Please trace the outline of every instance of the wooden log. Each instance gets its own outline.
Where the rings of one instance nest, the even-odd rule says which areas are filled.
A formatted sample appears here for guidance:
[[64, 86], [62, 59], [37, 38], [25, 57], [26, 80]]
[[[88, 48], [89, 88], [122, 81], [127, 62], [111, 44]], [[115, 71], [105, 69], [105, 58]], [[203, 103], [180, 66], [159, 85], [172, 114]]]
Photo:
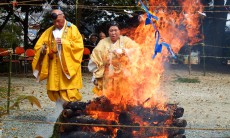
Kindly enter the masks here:
[[75, 131], [74, 132], [66, 133], [62, 133], [60, 134], [60, 138], [112, 138], [112, 136], [106, 135], [100, 133], [92, 132]]
[[150, 123], [150, 124], [155, 123], [160, 124], [158, 123], [164, 122], [171, 118], [171, 117], [170, 113], [163, 111], [159, 110], [143, 109], [141, 113], [140, 111], [137, 115], [143, 119], [143, 121], [146, 121]]
[[[165, 105], [168, 111], [159, 110], [156, 108], [145, 108], [141, 105], [134, 106], [130, 105], [127, 105], [125, 111], [127, 111], [140, 117], [143, 118], [144, 121], [148, 121], [149, 123], [154, 122], [164, 122], [172, 117], [178, 118], [182, 116], [183, 116], [184, 110], [183, 108], [177, 107], [177, 104], [169, 104]], [[90, 111], [96, 111], [111, 112], [115, 112], [118, 114], [120, 114], [124, 109], [120, 105], [116, 105], [112, 104], [111, 103], [106, 97], [99, 97], [90, 102], [88, 106], [87, 104], [87, 110]], [[120, 111], [116, 110], [119, 109], [120, 109]]]
[[179, 118], [183, 116], [184, 112], [184, 108], [180, 107], [179, 107], [177, 108], [176, 108], [173, 114], [174, 118]]
[[84, 115], [80, 116], [75, 116], [69, 119], [67, 122], [81, 123], [84, 124], [114, 124], [115, 122], [116, 121], [105, 120], [95, 119], [90, 116]]
[[172, 125], [176, 126], [177, 127], [186, 127], [187, 125], [187, 121], [183, 119], [174, 119]]
[[102, 96], [97, 98], [96, 98], [89, 102], [89, 106], [88, 104], [87, 109], [89, 111], [99, 111], [110, 112], [114, 111], [114, 107], [116, 107], [116, 105], [112, 105], [110, 101], [110, 99], [109, 101], [106, 97]]
[[63, 108], [66, 109], [79, 110], [85, 110], [87, 105], [90, 103], [88, 102], [68, 102], [67, 104], [63, 105]]
[[180, 135], [185, 133], [185, 129], [175, 128], [171, 129], [168, 129], [168, 136], [171, 138], [172, 138], [177, 135]]
[[119, 129], [117, 132], [117, 138], [133, 138], [132, 132]]
[[181, 134], [177, 135], [172, 137], [173, 138], [186, 138], [186, 136]]
[[133, 122], [132, 118], [131, 120], [131, 114], [128, 112], [124, 111], [120, 113], [118, 117], [119, 123], [125, 125], [131, 125], [136, 122]]
[[61, 114], [64, 118], [70, 118], [74, 116], [78, 116], [86, 114], [85, 111], [79, 110], [65, 109], [64, 108]]
[[[109, 129], [107, 131], [111, 129], [115, 129], [113, 127], [101, 126], [99, 125], [116, 125], [118, 124], [114, 121], [105, 120], [95, 119], [89, 116], [83, 115], [79, 116], [74, 116], [71, 118], [65, 118], [65, 122], [63, 122], [68, 124], [64, 124], [60, 125], [60, 132], [64, 132], [77, 131], [88, 130], [92, 130], [92, 127], [98, 127], [96, 126], [98, 123], [99, 127], [100, 127]], [[95, 124], [95, 126], [90, 126], [80, 125], [81, 124]], [[79, 123], [79, 125], [76, 124], [77, 123]], [[72, 123], [74, 124], [71, 124]]]
[[[169, 104], [165, 105], [167, 110], [160, 110], [156, 107], [152, 108], [146, 108], [141, 105], [134, 106], [132, 105], [126, 105], [125, 108], [120, 105], [116, 105], [112, 104], [106, 97], [100, 97], [88, 102], [71, 102], [65, 105], [61, 115], [62, 115], [64, 123], [79, 123], [81, 124], [116, 125], [119, 123], [121, 125], [141, 126], [134, 121], [136, 116], [143, 121], [147, 122], [151, 125], [156, 126], [166, 126], [165, 122], [169, 120], [173, 120], [168, 122], [172, 123], [166, 125], [169, 126], [186, 127], [188, 121], [181, 119], [177, 119], [183, 116], [184, 110], [183, 108], [177, 106], [177, 104]], [[112, 136], [115, 129], [118, 129], [117, 134], [117, 138], [131, 137], [135, 137], [134, 133], [140, 136], [142, 135], [142, 132], [145, 132], [144, 137], [162, 136], [168, 132], [169, 137], [177, 136], [179, 138], [184, 135], [185, 130], [181, 128], [172, 129], [152, 128], [143, 128], [145, 129], [134, 127], [116, 127], [100, 126], [96, 127], [104, 128], [103, 132], [99, 133], [106, 136]], [[75, 137], [75, 135], [79, 135], [83, 137], [85, 135], [90, 137], [91, 135], [95, 134], [94, 129], [96, 126], [85, 126], [73, 124], [65, 124], [60, 126], [60, 132], [65, 132], [72, 133]], [[109, 120], [97, 119], [91, 117], [89, 113], [95, 113], [90, 111], [112, 112], [118, 116], [118, 123], [114, 121]], [[85, 134], [86, 130], [89, 135]], [[67, 134], [64, 136], [68, 136]]]

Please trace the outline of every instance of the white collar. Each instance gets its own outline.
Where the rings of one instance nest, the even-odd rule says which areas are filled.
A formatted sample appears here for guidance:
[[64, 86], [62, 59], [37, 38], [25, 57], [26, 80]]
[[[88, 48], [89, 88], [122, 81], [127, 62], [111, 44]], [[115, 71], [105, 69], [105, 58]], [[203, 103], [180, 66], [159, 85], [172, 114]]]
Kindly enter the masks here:
[[53, 31], [54, 38], [61, 38], [63, 33], [63, 31], [66, 25], [66, 19], [64, 25], [62, 28], [62, 29], [55, 28]]

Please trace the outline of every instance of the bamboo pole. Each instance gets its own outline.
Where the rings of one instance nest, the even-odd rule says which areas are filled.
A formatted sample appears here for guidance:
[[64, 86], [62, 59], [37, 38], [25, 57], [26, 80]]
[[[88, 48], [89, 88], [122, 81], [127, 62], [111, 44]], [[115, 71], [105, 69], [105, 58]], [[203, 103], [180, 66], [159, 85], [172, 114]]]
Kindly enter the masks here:
[[10, 97], [11, 83], [12, 69], [12, 45], [11, 43], [11, 48], [8, 50], [9, 54], [10, 61], [9, 62], [9, 67], [8, 82], [8, 86], [7, 101], [7, 114], [9, 114], [10, 102]]
[[[12, 70], [12, 52], [13, 54], [12, 45], [13, 44], [11, 41], [10, 47], [9, 51], [8, 49], [10, 61], [9, 62], [9, 67], [8, 82], [8, 86], [7, 101], [7, 114], [9, 114], [10, 107], [10, 103], [11, 89], [11, 84]], [[12, 34], [13, 32], [13, 28], [14, 14], [16, 3], [17, 3], [16, 0], [13, 0], [12, 3], [13, 10], [12, 23]]]
[[[205, 77], [206, 73], [206, 68], [205, 55], [205, 46], [204, 42], [205, 44], [204, 39], [203, 37], [203, 50], [202, 51], [203, 55], [202, 53], [203, 57], [203, 74]], [[201, 19], [202, 29], [202, 34], [204, 35], [203, 21], [202, 17]]]
[[75, 12], [76, 16], [75, 14], [76, 18], [76, 26], [78, 26], [79, 25], [77, 13], [79, 12], [77, 12], [78, 8], [78, 0], [76, 0], [75, 5]]
[[189, 50], [188, 61], [189, 75], [191, 75], [191, 46], [189, 44]]

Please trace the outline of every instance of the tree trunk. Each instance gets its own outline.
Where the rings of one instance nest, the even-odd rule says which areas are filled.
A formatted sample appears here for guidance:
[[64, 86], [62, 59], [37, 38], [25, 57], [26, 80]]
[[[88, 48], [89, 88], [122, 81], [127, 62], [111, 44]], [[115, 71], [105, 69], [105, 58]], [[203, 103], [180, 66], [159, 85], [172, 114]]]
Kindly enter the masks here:
[[29, 10], [27, 10], [26, 13], [25, 18], [23, 22], [23, 26], [24, 36], [24, 47], [25, 49], [29, 48], [28, 43], [28, 30], [29, 26], [28, 28], [28, 22]]

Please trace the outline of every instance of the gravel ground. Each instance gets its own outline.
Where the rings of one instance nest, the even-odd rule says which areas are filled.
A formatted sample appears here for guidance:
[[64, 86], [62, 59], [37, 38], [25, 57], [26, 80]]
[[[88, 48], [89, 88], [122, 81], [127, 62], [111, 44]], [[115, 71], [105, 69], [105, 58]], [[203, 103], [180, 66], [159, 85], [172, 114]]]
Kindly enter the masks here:
[[[188, 130], [184, 131], [187, 138], [216, 138], [221, 137], [230, 138], [230, 71], [207, 71], [205, 77], [201, 69], [193, 70], [189, 73], [187, 68], [170, 66], [165, 71], [161, 78], [161, 87], [160, 89], [164, 91], [164, 96], [168, 98], [168, 103], [179, 103], [179, 106], [183, 107], [185, 111], [183, 118], [187, 120], [188, 124], [187, 126]], [[20, 104], [20, 110], [14, 110], [10, 112], [10, 115], [3, 117], [2, 126], [0, 125], [2, 132], [2, 138], [33, 138], [40, 136], [47, 138], [52, 134], [53, 126], [58, 114], [61, 112], [56, 107], [55, 103], [51, 102], [46, 95], [45, 82], [40, 83], [36, 83], [34, 77], [12, 76], [12, 86], [15, 90], [12, 95], [22, 94], [20, 95], [33, 95], [37, 97], [41, 103], [42, 109], [37, 108], [36, 106], [32, 106], [26, 101]], [[81, 91], [83, 94], [83, 102], [91, 99], [95, 96], [90, 92], [93, 86], [91, 82], [91, 74], [87, 73], [83, 74], [84, 87]], [[181, 83], [176, 80], [181, 77], [186, 78], [197, 78], [201, 83]], [[8, 78], [4, 76], [0, 76], [0, 86], [7, 86]]]

